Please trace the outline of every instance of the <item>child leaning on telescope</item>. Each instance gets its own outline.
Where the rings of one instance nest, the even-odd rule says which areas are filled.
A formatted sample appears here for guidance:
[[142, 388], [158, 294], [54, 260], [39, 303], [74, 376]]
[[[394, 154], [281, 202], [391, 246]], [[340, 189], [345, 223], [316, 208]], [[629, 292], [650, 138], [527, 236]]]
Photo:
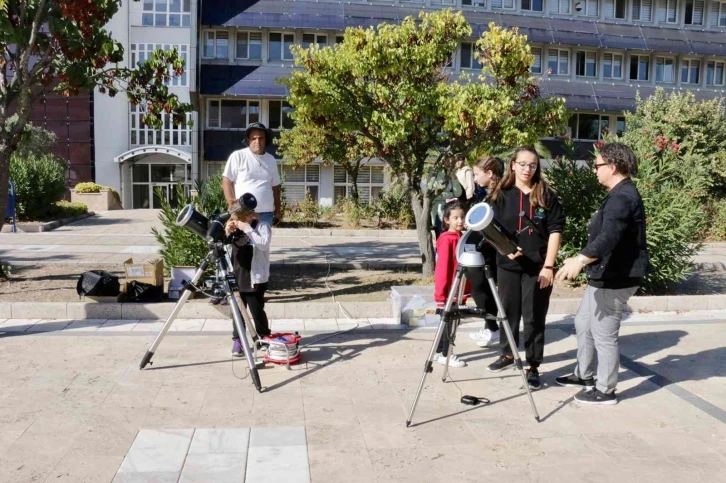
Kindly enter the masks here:
[[[264, 308], [265, 302], [264, 298], [269, 279], [270, 265], [269, 251], [271, 239], [271, 229], [270, 224], [259, 220], [253, 211], [239, 210], [233, 213], [225, 228], [227, 235], [231, 237], [236, 248], [232, 253], [237, 259], [235, 274], [242, 303], [249, 309], [254, 322], [256, 331], [259, 336], [263, 337], [271, 334], [268, 319]], [[233, 344], [232, 355], [239, 358], [244, 355], [236, 326], [233, 322]]]

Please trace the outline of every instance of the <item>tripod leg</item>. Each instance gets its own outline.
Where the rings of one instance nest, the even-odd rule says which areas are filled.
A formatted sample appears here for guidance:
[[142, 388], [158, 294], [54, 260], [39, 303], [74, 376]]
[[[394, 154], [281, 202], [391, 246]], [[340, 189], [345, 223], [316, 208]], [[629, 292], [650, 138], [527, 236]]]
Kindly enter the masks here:
[[[259, 393], [261, 390], [261, 383], [254, 357], [250, 348], [245, 327], [244, 316], [237, 303], [228, 281], [225, 284], [225, 288], [229, 301], [230, 306], [232, 311], [233, 321], [237, 329], [244, 352], [250, 368], [250, 373], [254, 384]], [[252, 321], [247, 320], [247, 327]], [[245, 315], [249, 315], [244, 310]]]
[[424, 386], [427, 374], [433, 372], [433, 360], [437, 350], [440, 341], [444, 334], [453, 306], [455, 295], [462, 277], [463, 270], [458, 270], [451, 289], [445, 306], [440, 318], [440, 323], [426, 361], [424, 367], [423, 373], [406, 423], [406, 427], [410, 426], [419, 398]]
[[511, 350], [514, 358], [515, 364], [521, 375], [535, 419], [538, 423], [540, 419], [527, 381], [526, 376], [518, 349], [515, 343], [514, 338], [505, 313], [502, 303], [500, 299], [493, 279], [489, 271], [489, 267], [486, 268], [487, 279], [496, 303], [498, 309], [500, 322], [500, 330], [504, 330]]
[[[183, 306], [190, 296], [192, 292], [186, 287], [179, 300], [167, 320], [165, 324], [144, 356], [140, 364], [140, 369], [144, 369], [145, 366], [150, 363], [155, 352]], [[209, 258], [206, 258], [202, 263], [192, 279], [191, 285], [196, 285], [207, 268], [209, 262]]]
[[[446, 382], [448, 375], [449, 363], [453, 352], [453, 348], [455, 345], [455, 340], [459, 322], [459, 317], [456, 317], [452, 322], [450, 330], [445, 336], [449, 337], [449, 347], [442, 377], [442, 382]], [[466, 278], [465, 274], [462, 274], [459, 284], [457, 293], [456, 306], [457, 308], [462, 305], [464, 292], [466, 284]]]

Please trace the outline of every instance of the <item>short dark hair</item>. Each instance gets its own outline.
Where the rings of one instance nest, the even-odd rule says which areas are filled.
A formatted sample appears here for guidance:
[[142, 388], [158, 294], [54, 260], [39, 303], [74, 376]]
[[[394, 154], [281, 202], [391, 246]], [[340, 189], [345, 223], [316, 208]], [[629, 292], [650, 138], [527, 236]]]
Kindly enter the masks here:
[[626, 145], [622, 143], [607, 143], [598, 149], [598, 152], [605, 162], [612, 164], [616, 167], [616, 171], [621, 174], [627, 176], [635, 176], [638, 172], [638, 164], [637, 159], [633, 151]]

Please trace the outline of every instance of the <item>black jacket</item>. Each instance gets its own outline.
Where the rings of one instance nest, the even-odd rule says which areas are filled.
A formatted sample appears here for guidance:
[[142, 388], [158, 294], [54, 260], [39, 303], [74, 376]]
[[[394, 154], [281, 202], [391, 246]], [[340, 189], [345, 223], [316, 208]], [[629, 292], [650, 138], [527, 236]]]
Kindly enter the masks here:
[[585, 267], [589, 284], [596, 287], [617, 288], [637, 286], [643, 277], [650, 272], [650, 264], [647, 250], [646, 235], [646, 219], [644, 205], [639, 192], [630, 178], [626, 178], [615, 186], [607, 195], [598, 209], [591, 218], [588, 225], [588, 243], [581, 253], [587, 257], [599, 259]]
[[[546, 256], [549, 234], [554, 233], [560, 233], [564, 230], [566, 218], [563, 208], [553, 191], [548, 189], [545, 195], [547, 209], [539, 207], [535, 208], [531, 207], [529, 194], [525, 194], [516, 187], [512, 187], [499, 193], [496, 200], [492, 204], [496, 218], [510, 233], [514, 234], [524, 229], [516, 238], [518, 246], [522, 248], [523, 256], [511, 261], [507, 256], [498, 255], [497, 262], [498, 267], [510, 271], [537, 274], [543, 267]], [[531, 220], [540, 228], [541, 234], [527, 228], [518, 215], [523, 210]]]

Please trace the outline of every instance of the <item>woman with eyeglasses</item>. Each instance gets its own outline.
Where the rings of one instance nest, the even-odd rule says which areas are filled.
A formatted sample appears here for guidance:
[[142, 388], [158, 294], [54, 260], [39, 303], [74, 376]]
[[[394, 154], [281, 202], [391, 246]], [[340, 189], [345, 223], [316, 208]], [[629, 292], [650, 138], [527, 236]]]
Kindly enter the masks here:
[[[491, 201], [498, 220], [510, 232], [517, 235], [519, 250], [516, 254], [507, 256], [498, 255], [497, 265], [498, 291], [509, 323], [517, 344], [519, 344], [519, 323], [523, 319], [526, 359], [528, 364], [527, 379], [529, 387], [534, 390], [541, 387], [539, 367], [543, 359], [545, 339], [545, 321], [554, 279], [554, 266], [561, 240], [561, 234], [565, 226], [565, 213], [555, 194], [542, 177], [539, 153], [532, 147], [520, 147], [515, 151], [502, 180], [491, 195]], [[487, 367], [490, 372], [498, 372], [513, 364], [513, 357], [507, 339], [502, 337], [500, 345], [500, 357]], [[520, 215], [523, 211], [534, 223], [539, 230], [530, 229]]]

